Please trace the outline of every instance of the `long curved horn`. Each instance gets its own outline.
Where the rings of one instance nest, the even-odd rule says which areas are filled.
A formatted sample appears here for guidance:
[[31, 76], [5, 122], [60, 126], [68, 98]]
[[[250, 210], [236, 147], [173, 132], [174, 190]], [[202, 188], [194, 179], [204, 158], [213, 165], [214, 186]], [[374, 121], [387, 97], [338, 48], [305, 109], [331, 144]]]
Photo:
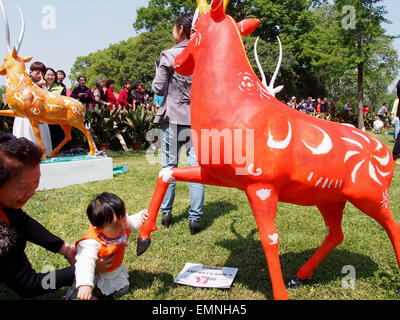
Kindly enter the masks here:
[[257, 48], [258, 42], [260, 37], [257, 37], [254, 47], [254, 51], [256, 62], [262, 78], [262, 82], [265, 87], [268, 88], [268, 86], [266, 80], [265, 74], [263, 70], [260, 62], [258, 56]]
[[280, 49], [280, 54], [278, 64], [275, 71], [273, 76], [271, 80], [270, 86], [269, 87], [274, 90], [274, 87], [275, 81], [281, 66], [283, 55], [282, 44], [279, 37], [277, 37], [279, 43]]
[[0, 9], [1, 9], [4, 20], [4, 24], [6, 36], [6, 40], [7, 50], [10, 55], [11, 53], [11, 49], [10, 34], [8, 20], [5, 11], [4, 6], [2, 0], [0, 0]]
[[20, 14], [21, 18], [21, 31], [17, 48], [17, 52], [19, 52], [24, 36], [25, 32], [25, 23], [23, 14], [21, 9], [17, 4], [17, 8]]
[[199, 9], [200, 17], [203, 14], [210, 12], [210, 8], [206, 0], [197, 0], [197, 4]]
[[198, 6], [193, 16], [192, 24], [192, 28], [193, 30], [194, 26], [198, 19], [200, 14], [199, 12], [199, 8]]
[[278, 93], [285, 87], [281, 86], [274, 88], [275, 81], [281, 66], [283, 55], [282, 45], [279, 36], [278, 38], [277, 36], [280, 47], [280, 55], [277, 67], [271, 80], [270, 85], [267, 85], [267, 83], [265, 75], [258, 57], [257, 48], [259, 37], [257, 37], [254, 48], [254, 50], [256, 62], [262, 77], [262, 83], [267, 90], [271, 95], [275, 97], [276, 93]]

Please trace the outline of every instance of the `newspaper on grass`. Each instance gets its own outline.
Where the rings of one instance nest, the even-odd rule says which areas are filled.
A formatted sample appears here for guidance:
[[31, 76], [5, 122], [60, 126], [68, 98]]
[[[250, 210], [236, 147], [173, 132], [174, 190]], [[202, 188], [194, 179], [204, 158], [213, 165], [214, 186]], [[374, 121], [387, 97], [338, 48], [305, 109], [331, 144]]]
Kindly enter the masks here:
[[230, 288], [237, 273], [238, 269], [236, 268], [226, 267], [204, 266], [202, 264], [186, 263], [184, 268], [174, 281], [174, 283], [196, 287], [209, 288], [213, 288], [228, 289]]

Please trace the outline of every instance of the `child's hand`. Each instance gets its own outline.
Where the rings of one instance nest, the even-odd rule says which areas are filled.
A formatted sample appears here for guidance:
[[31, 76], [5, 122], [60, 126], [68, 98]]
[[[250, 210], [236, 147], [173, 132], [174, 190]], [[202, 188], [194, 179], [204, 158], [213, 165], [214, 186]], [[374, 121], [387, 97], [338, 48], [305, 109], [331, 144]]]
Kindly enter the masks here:
[[77, 298], [80, 300], [91, 300], [92, 296], [92, 287], [90, 286], [80, 286], [78, 290]]
[[141, 223], [144, 223], [142, 222], [147, 221], [148, 217], [148, 210], [146, 209], [141, 211], [140, 210], [141, 216]]

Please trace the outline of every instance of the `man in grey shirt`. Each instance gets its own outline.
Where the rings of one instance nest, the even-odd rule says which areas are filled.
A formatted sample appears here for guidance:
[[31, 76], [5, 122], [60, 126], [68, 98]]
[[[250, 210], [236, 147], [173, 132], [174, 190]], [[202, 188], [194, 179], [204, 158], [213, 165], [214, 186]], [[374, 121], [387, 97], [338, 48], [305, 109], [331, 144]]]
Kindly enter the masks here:
[[[180, 149], [185, 145], [187, 152], [188, 166], [198, 166], [197, 159], [191, 137], [191, 130], [190, 101], [192, 77], [184, 77], [175, 72], [174, 67], [175, 57], [182, 52], [189, 42], [190, 35], [193, 16], [190, 14], [184, 14], [177, 19], [174, 26], [173, 34], [176, 44], [176, 46], [161, 53], [160, 63], [157, 69], [156, 76], [152, 84], [152, 89], [154, 93], [165, 97], [156, 115], [154, 123], [160, 124], [163, 133], [161, 141], [162, 157], [162, 168], [172, 168], [178, 166]], [[192, 235], [198, 233], [201, 229], [200, 220], [203, 214], [202, 210], [204, 201], [204, 185], [195, 183], [189, 183], [191, 206], [189, 210], [189, 227]], [[169, 186], [160, 208], [163, 215], [162, 220], [162, 224], [168, 228], [172, 220], [172, 212], [175, 195], [175, 180]]]

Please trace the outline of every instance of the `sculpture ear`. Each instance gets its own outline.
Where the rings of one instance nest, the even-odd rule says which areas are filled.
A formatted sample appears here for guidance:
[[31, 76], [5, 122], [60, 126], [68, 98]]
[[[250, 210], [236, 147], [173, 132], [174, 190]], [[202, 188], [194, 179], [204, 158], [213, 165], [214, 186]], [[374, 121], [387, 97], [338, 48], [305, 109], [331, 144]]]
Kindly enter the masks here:
[[30, 62], [33, 58], [34, 57], [29, 56], [28, 57], [24, 57], [23, 59], [24, 63], [26, 63]]
[[17, 58], [18, 56], [18, 55], [17, 51], [15, 47], [13, 47], [12, 56], [13, 58]]
[[251, 19], [245, 19], [237, 23], [237, 26], [242, 36], [246, 36], [249, 35], [254, 32], [254, 31], [258, 26], [260, 22], [258, 19], [253, 19], [253, 18]]

